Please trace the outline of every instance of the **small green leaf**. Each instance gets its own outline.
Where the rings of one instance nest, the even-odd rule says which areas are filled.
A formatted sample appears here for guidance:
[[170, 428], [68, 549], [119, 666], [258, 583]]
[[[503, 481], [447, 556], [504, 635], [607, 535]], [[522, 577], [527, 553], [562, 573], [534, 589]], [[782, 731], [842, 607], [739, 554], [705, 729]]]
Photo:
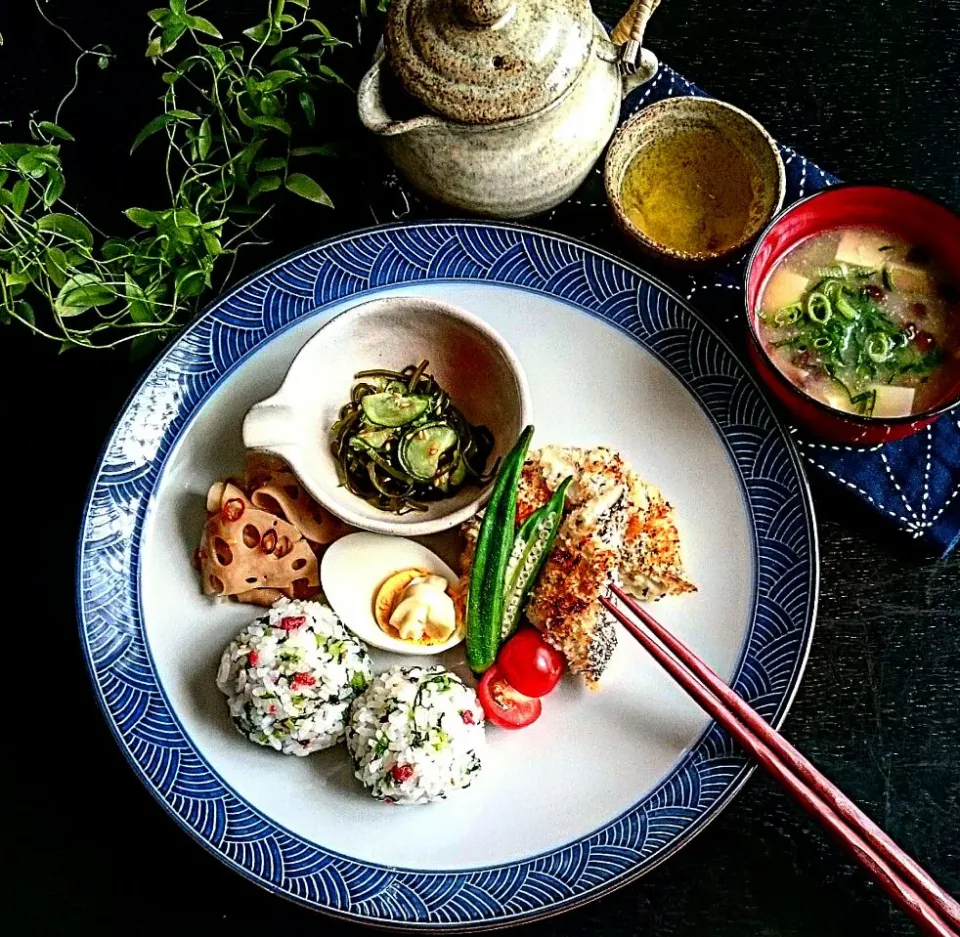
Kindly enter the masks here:
[[255, 125], [269, 127], [282, 132], [287, 135], [292, 134], [292, 129], [289, 123], [281, 118], [263, 115], [258, 115], [250, 118], [251, 122]]
[[66, 283], [69, 266], [65, 253], [59, 247], [53, 246], [47, 249], [44, 264], [47, 274], [58, 289], [62, 288]]
[[287, 177], [285, 184], [288, 190], [306, 199], [333, 208], [333, 202], [319, 184], [309, 176], [301, 173], [293, 173]]
[[270, 90], [264, 89], [265, 93], [261, 95], [259, 103], [260, 114], [269, 117], [278, 117], [282, 110], [282, 105], [277, 95]]
[[59, 154], [61, 146], [53, 144], [45, 144], [35, 148], [32, 154], [35, 158], [47, 165], [57, 167], [61, 165]]
[[175, 21], [170, 23], [162, 30], [161, 41], [163, 53], [174, 49], [180, 38], [186, 33], [187, 27], [183, 22]]
[[312, 19], [305, 20], [315, 27], [325, 40], [335, 40], [329, 29], [319, 20], [310, 18]]
[[170, 10], [166, 8], [157, 8], [152, 10], [148, 11], [148, 17], [155, 23], [163, 25], [169, 17], [170, 14]]
[[209, 255], [215, 257], [223, 253], [223, 248], [219, 239], [216, 235], [206, 230], [202, 231], [202, 240]]
[[159, 335], [155, 332], [149, 332], [142, 335], [138, 335], [130, 342], [130, 357], [131, 361], [136, 361], [142, 359], [156, 350], [159, 346], [161, 342]]
[[338, 146], [332, 143], [323, 145], [298, 147], [294, 148], [290, 151], [291, 156], [319, 155], [328, 156], [336, 156], [339, 152]]
[[301, 91], [298, 96], [298, 100], [306, 118], [307, 122], [310, 127], [314, 127], [316, 118], [315, 103], [313, 98], [307, 91]]
[[60, 291], [54, 302], [54, 308], [60, 316], [67, 317], [79, 315], [91, 308], [108, 304], [116, 298], [114, 291], [103, 282], [101, 278], [91, 273], [77, 273], [68, 279]]
[[256, 172], [272, 172], [285, 169], [287, 164], [287, 160], [281, 157], [274, 157], [258, 160], [254, 165]]
[[178, 16], [183, 16], [186, 11], [186, 0], [170, 0], [170, 10]]
[[212, 144], [212, 132], [209, 118], [204, 118], [197, 133], [197, 144], [199, 159], [204, 160], [208, 159]]
[[220, 47], [210, 44], [205, 44], [201, 43], [201, 46], [211, 59], [215, 63], [220, 70], [226, 67], [226, 57], [223, 51]]
[[259, 195], [264, 192], [274, 191], [280, 188], [283, 179], [278, 175], [264, 175], [258, 177], [250, 189], [248, 196], [248, 202], [251, 201]]
[[159, 37], [155, 37], [149, 41], [148, 45], [145, 52], [146, 57], [157, 58], [163, 54], [163, 49], [161, 41]]
[[32, 153], [28, 153], [17, 160], [17, 168], [23, 173], [33, 178], [40, 178], [46, 174], [47, 164]]
[[187, 268], [179, 271], [176, 276], [175, 285], [176, 293], [183, 297], [194, 297], [202, 293], [206, 283], [206, 275], [202, 269], [194, 268]]
[[186, 209], [177, 209], [173, 215], [173, 221], [176, 227], [197, 227], [201, 224], [201, 220], [193, 211]]
[[12, 202], [11, 207], [16, 215], [20, 216], [26, 204], [30, 191], [30, 183], [25, 179], [21, 179], [13, 186], [12, 193]]
[[49, 208], [59, 199], [63, 192], [65, 187], [65, 181], [62, 173], [58, 170], [51, 167], [47, 169], [47, 185], [44, 191], [43, 198], [44, 207]]
[[127, 218], [140, 227], [146, 229], [153, 227], [157, 221], [157, 217], [156, 213], [139, 207], [132, 207], [124, 212]]
[[19, 300], [14, 307], [14, 315], [24, 322], [31, 326], [35, 326], [36, 322], [34, 311], [30, 303], [25, 300]]
[[131, 254], [131, 246], [129, 242], [123, 239], [117, 238], [110, 238], [103, 243], [101, 250], [101, 254], [105, 260], [111, 261], [121, 257], [126, 257]]
[[29, 270], [22, 270], [14, 271], [10, 270], [3, 274], [4, 283], [14, 295], [19, 295], [23, 288], [33, 282], [34, 276]]
[[109, 67], [110, 61], [108, 56], [103, 55], [98, 58], [97, 63], [100, 70], [105, 70]]
[[132, 321], [140, 323], [154, 321], [155, 317], [149, 305], [144, 291], [127, 271], [124, 275], [125, 287], [125, 295], [129, 308]]
[[240, 167], [247, 169], [251, 166], [256, 155], [265, 143], [265, 139], [261, 138], [252, 142], [239, 153], [236, 158], [236, 164]]
[[74, 242], [89, 248], [93, 246], [93, 234], [85, 224], [73, 216], [60, 213], [50, 213], [40, 218], [36, 224], [37, 230], [54, 233]]
[[218, 39], [223, 39], [222, 35], [213, 23], [204, 17], [192, 15], [186, 15], [182, 17], [182, 22], [186, 24], [188, 28], [201, 33], [212, 36]]
[[36, 148], [30, 144], [0, 144], [0, 165], [13, 166], [17, 165], [19, 159]]
[[318, 71], [327, 78], [339, 84], [344, 84], [342, 78], [332, 69], [328, 66], [321, 64], [318, 67]]
[[277, 53], [271, 60], [270, 65], [275, 66], [289, 58], [296, 55], [298, 51], [298, 47], [294, 46], [292, 47], [288, 47]]
[[54, 123], [47, 121], [41, 121], [37, 126], [44, 134], [67, 141], [74, 141], [75, 139], [69, 132], [62, 127]]
[[163, 114], [155, 118], [146, 125], [137, 135], [133, 142], [130, 152], [135, 151], [138, 146], [155, 133], [162, 129], [174, 119], [168, 114]]
[[247, 36], [255, 42], [259, 44], [265, 42], [274, 30], [273, 25], [268, 19], [243, 31], [243, 34]]
[[274, 88], [290, 81], [298, 80], [300, 76], [297, 72], [287, 69], [276, 69], [266, 74], [264, 81], [269, 82]]
[[191, 120], [200, 119], [200, 115], [192, 111], [177, 109], [173, 109], [153, 119], [138, 133], [131, 147], [131, 153], [148, 138], [177, 120]]

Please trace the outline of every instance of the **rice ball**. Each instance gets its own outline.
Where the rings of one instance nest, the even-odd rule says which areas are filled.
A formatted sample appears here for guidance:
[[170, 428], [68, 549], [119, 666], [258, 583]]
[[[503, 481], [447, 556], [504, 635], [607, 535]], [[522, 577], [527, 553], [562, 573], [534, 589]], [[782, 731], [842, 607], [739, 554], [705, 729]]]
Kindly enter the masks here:
[[485, 743], [483, 712], [474, 690], [465, 685], [459, 677], [439, 666], [427, 668], [395, 666], [373, 679], [366, 690], [354, 703], [346, 735], [347, 748], [353, 758], [356, 776], [376, 799], [395, 804], [421, 804], [445, 799], [450, 791], [469, 787], [481, 767], [481, 757]]
[[343, 739], [351, 704], [370, 682], [373, 670], [366, 648], [343, 627], [335, 613], [323, 603], [308, 601], [282, 601], [244, 629], [224, 651], [217, 676], [217, 686], [227, 696], [230, 715], [238, 731], [249, 740], [287, 754], [304, 756], [334, 745]]

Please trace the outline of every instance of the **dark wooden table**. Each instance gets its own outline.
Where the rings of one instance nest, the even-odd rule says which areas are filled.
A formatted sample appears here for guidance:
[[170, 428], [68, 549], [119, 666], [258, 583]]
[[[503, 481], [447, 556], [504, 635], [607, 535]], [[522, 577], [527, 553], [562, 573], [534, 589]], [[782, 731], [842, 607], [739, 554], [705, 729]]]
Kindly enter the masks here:
[[[4, 916], [18, 934], [248, 932], [287, 933], [330, 925], [248, 884], [189, 841], [161, 811], [124, 763], [95, 706], [75, 635], [73, 553], [88, 476], [110, 424], [141, 369], [117, 355], [64, 355], [10, 329], [0, 332], [0, 372], [4, 385], [5, 545], [7, 659], [15, 684], [27, 683], [9, 696], [7, 774], [15, 782], [5, 805], [13, 827]], [[785, 732], [954, 893], [960, 891], [960, 558], [933, 563], [887, 533], [834, 491], [816, 486], [823, 563], [820, 620], [807, 673]], [[885, 180], [919, 187], [960, 210], [960, 0], [828, 0], [792, 4], [777, 0], [665, 0], [650, 26], [649, 41], [664, 60], [716, 95], [751, 111], [780, 138], [847, 180]], [[911, 934], [912, 926], [770, 782], [756, 775], [730, 808], [687, 848], [650, 876], [595, 904], [527, 929], [529, 934], [654, 934], [660, 937], [849, 937]], [[50, 3], [46, 7], [86, 42], [106, 41], [119, 56], [106, 74], [89, 76], [64, 120], [79, 136], [67, 183], [81, 207], [109, 220], [122, 207], [147, 201], [141, 167], [126, 157], [127, 141], [156, 111], [157, 75], [141, 58], [148, 2]], [[25, 4], [0, 4], [0, 117], [21, 120], [34, 108], [47, 114], [71, 78], [72, 57], [68, 45]], [[336, 191], [340, 209], [287, 223], [274, 246], [246, 260], [250, 266], [321, 236], [371, 222], [350, 177]], [[206, 7], [211, 19], [249, 24], [263, 4], [235, 0]], [[598, 0], [597, 11], [612, 21], [626, 5], [625, 0]], [[322, 17], [347, 9], [348, 0], [314, 3]], [[337, 133], [350, 133], [349, 107], [331, 117]]]

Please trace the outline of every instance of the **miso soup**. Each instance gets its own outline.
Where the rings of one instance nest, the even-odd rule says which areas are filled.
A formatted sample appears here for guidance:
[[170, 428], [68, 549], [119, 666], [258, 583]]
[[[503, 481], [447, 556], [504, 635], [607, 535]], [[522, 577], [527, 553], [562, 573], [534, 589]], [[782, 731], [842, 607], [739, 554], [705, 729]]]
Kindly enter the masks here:
[[758, 335], [773, 363], [798, 389], [835, 409], [876, 418], [902, 417], [925, 412], [945, 403], [960, 381], [960, 279], [956, 270], [948, 270], [924, 244], [912, 244], [891, 233], [872, 228], [848, 227], [813, 236], [786, 254], [764, 284], [758, 312]]

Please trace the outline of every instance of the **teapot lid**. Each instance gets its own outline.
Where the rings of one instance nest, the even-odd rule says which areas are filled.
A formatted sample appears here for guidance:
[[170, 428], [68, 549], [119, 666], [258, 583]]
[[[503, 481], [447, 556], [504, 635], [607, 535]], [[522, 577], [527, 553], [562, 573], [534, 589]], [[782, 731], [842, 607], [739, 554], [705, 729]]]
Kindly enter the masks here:
[[595, 23], [589, 0], [391, 0], [384, 45], [390, 65], [405, 90], [433, 112], [461, 123], [486, 124], [522, 117], [537, 112], [555, 101], [577, 80], [588, 59], [593, 42]]

